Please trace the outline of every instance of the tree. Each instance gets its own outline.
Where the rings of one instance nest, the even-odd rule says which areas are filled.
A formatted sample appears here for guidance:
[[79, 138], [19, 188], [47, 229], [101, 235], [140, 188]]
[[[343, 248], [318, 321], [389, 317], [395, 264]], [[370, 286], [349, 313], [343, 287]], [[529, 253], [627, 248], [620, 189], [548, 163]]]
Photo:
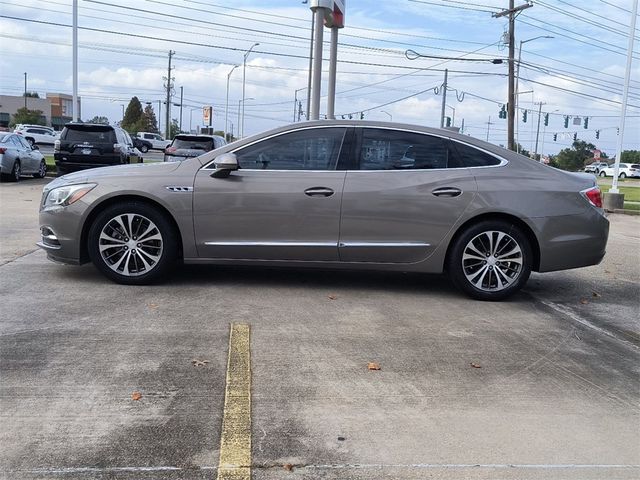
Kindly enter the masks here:
[[515, 151], [527, 157], [530, 157], [530, 152], [524, 148], [521, 144], [517, 143], [516, 143], [514, 147], [515, 147]]
[[[227, 142], [230, 143], [236, 140], [236, 139], [231, 133], [227, 133], [226, 138]], [[215, 130], [213, 134], [216, 135], [220, 136], [224, 138], [225, 136], [224, 132], [220, 130], [216, 131]]]
[[23, 93], [23, 97], [36, 98], [40, 98], [38, 93], [34, 91], [30, 91], [32, 92], [25, 92]]
[[571, 148], [566, 148], [560, 151], [553, 159], [554, 166], [561, 169], [573, 171], [582, 170], [587, 159], [592, 158], [592, 151], [596, 149], [594, 145], [581, 140], [576, 140], [573, 143]]
[[178, 121], [175, 117], [174, 119], [171, 120], [170, 125], [169, 134], [169, 138], [167, 139], [172, 139], [177, 135], [181, 133], [183, 133], [180, 129]]
[[145, 127], [144, 131], [149, 132], [158, 133], [158, 125], [155, 113], [153, 108], [151, 104], [147, 104], [144, 109], [143, 116], [145, 123]]
[[621, 157], [621, 163], [633, 163], [635, 164], [640, 163], [640, 150], [627, 150], [622, 152]]
[[41, 125], [45, 125], [45, 121], [42, 117], [43, 113], [41, 110], [30, 110], [26, 108], [22, 107], [17, 109], [16, 114], [14, 114], [9, 126], [14, 126], [17, 124], [26, 124]]
[[144, 119], [142, 106], [138, 98], [134, 95], [128, 105], [124, 117], [121, 123], [121, 127], [128, 131], [130, 133], [135, 133], [139, 131], [144, 131], [146, 127], [146, 120]]
[[109, 121], [107, 117], [103, 116], [99, 116], [95, 115], [92, 119], [86, 121], [87, 123], [100, 124], [104, 124], [108, 125]]

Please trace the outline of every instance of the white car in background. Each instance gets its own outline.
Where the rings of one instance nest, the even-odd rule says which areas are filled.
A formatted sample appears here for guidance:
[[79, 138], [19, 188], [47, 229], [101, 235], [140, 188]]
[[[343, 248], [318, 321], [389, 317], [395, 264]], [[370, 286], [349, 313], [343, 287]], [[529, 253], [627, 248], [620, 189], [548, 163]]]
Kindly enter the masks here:
[[[620, 163], [619, 168], [619, 178], [640, 178], [640, 164], [636, 164]], [[613, 177], [615, 164], [612, 164], [607, 167], [600, 170], [599, 175], [601, 177]]]
[[160, 135], [156, 133], [148, 132], [137, 132], [136, 136], [141, 139], [146, 140], [152, 144], [152, 148], [158, 150], [165, 150], [167, 146], [171, 145], [171, 140], [166, 140]]
[[38, 144], [48, 144], [53, 145], [59, 138], [59, 132], [55, 132], [52, 128], [44, 126], [34, 125], [17, 125], [13, 133], [21, 136], [32, 146]]

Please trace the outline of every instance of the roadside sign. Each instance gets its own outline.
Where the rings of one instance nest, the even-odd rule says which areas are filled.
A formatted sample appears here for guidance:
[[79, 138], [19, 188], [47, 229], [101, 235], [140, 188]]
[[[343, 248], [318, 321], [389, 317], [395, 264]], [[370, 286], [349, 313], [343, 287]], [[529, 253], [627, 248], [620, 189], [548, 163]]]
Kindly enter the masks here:
[[203, 107], [203, 124], [211, 126], [212, 122], [213, 113], [213, 109], [212, 106], [207, 106]]

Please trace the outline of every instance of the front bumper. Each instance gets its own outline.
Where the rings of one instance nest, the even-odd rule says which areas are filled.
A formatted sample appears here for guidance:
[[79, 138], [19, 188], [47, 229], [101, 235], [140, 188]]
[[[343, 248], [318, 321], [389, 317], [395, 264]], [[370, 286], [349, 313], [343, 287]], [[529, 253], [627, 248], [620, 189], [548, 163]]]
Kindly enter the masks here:
[[83, 217], [87, 209], [87, 205], [82, 199], [72, 205], [62, 208], [44, 211], [40, 211], [39, 220], [41, 235], [41, 241], [35, 244], [46, 251], [49, 259], [61, 263], [77, 265], [88, 262], [88, 258], [83, 258], [81, 246]]

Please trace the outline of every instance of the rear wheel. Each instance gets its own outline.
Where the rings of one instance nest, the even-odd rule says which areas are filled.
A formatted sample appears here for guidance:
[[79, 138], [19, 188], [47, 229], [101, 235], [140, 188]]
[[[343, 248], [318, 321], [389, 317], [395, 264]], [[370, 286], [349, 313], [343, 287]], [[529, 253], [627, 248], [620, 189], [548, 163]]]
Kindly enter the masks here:
[[508, 222], [496, 220], [489, 220], [480, 222], [467, 228], [455, 241], [448, 257], [447, 269], [450, 277], [457, 287], [473, 298], [481, 300], [502, 300], [512, 295], [522, 288], [528, 279], [531, 272], [532, 258], [532, 251], [530, 243], [526, 236], [518, 227]]
[[602, 171], [599, 173], [600, 178], [601, 177], [606, 177], [606, 172]]
[[106, 276], [117, 283], [138, 285], [152, 283], [162, 278], [173, 265], [176, 259], [178, 246], [177, 235], [172, 225], [162, 212], [146, 204], [132, 201], [113, 205], [100, 213], [91, 226], [88, 237], [88, 249], [90, 258], [96, 267]]
[[21, 168], [20, 161], [16, 160], [13, 165], [10, 173], [1, 175], [2, 179], [2, 180], [12, 182], [17, 182], [20, 180], [21, 172]]
[[148, 145], [143, 145], [140, 147], [140, 151], [143, 153], [147, 153], [149, 149], [147, 146]]
[[619, 178], [624, 179], [626, 178], [626, 173], [623, 172], [619, 174]]

